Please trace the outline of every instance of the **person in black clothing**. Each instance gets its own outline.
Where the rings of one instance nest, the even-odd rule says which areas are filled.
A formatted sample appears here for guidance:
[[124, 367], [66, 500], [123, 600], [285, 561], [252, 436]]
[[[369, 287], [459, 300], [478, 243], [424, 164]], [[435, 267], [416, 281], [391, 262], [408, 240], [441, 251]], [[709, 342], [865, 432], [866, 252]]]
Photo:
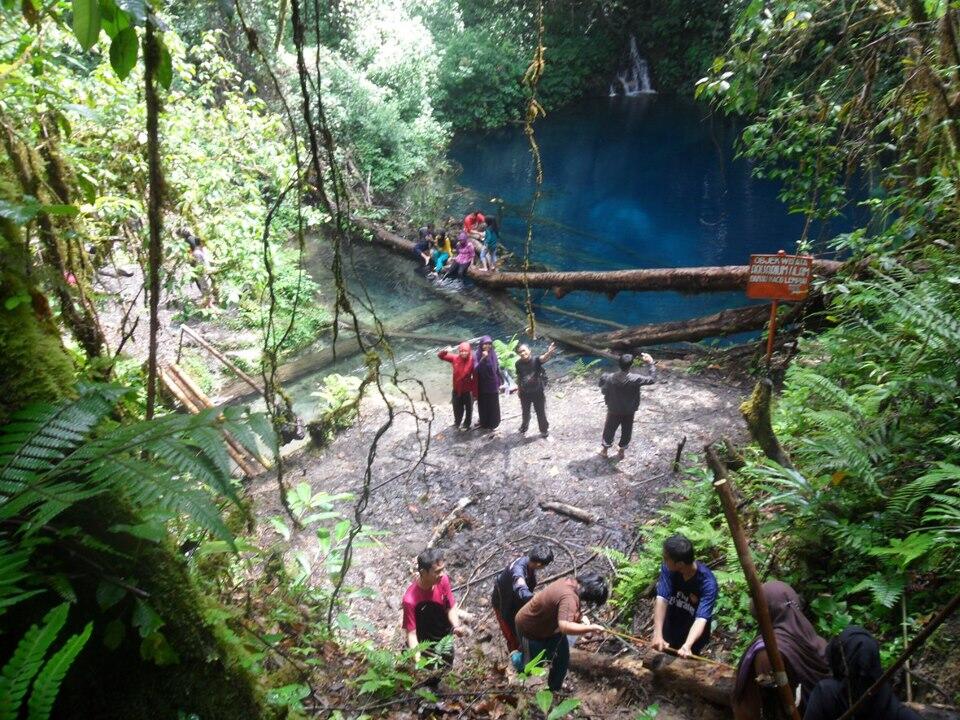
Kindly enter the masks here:
[[599, 382], [607, 407], [607, 414], [602, 436], [602, 446], [600, 454], [605, 457], [613, 442], [617, 428], [621, 431], [617, 458], [622, 459], [631, 439], [635, 414], [639, 406], [640, 396], [640, 387], [655, 382], [655, 364], [653, 359], [648, 353], [642, 353], [641, 358], [650, 370], [648, 375], [635, 374], [630, 372], [634, 357], [629, 354], [622, 354], [619, 359], [619, 371], [602, 375]]
[[533, 356], [529, 347], [525, 344], [521, 344], [518, 348], [519, 357], [515, 367], [517, 378], [518, 393], [521, 404], [522, 417], [520, 433], [526, 433], [529, 425], [532, 405], [536, 412], [539, 429], [542, 437], [548, 437], [549, 424], [547, 420], [545, 408], [545, 373], [543, 366], [555, 350], [555, 344], [551, 343], [546, 352], [539, 357]]
[[542, 569], [554, 560], [553, 550], [548, 545], [536, 545], [525, 555], [508, 564], [498, 576], [492, 589], [491, 602], [497, 620], [511, 654], [520, 652], [520, 643], [515, 624], [516, 613], [532, 598], [537, 582], [536, 571]]
[[[810, 696], [803, 720], [838, 720], [850, 707], [850, 703], [858, 701], [883, 673], [878, 644], [871, 634], [862, 627], [850, 626], [827, 644], [827, 656], [833, 677], [822, 680], [817, 684]], [[919, 715], [904, 705], [895, 697], [889, 684], [885, 684], [867, 700], [853, 716], [853, 720], [919, 720]]]

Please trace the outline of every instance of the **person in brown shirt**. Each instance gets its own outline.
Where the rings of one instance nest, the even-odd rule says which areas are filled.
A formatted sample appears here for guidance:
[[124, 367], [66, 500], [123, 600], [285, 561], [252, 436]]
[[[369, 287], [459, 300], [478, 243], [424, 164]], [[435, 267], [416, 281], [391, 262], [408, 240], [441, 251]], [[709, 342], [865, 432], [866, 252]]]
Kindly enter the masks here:
[[605, 603], [609, 595], [607, 581], [596, 572], [585, 572], [575, 578], [563, 578], [552, 583], [521, 608], [516, 617], [516, 628], [521, 637], [524, 665], [543, 652], [543, 660], [551, 662], [547, 686], [553, 691], [560, 691], [569, 665], [569, 644], [567, 636], [576, 636], [603, 630], [602, 626], [581, 622], [581, 603], [586, 602], [599, 606]]

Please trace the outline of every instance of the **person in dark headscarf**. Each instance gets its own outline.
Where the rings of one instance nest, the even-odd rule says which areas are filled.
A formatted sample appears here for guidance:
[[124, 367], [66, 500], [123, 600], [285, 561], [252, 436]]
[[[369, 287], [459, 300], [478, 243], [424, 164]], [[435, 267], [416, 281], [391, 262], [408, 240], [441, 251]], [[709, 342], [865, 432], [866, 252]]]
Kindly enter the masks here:
[[[828, 644], [827, 653], [833, 677], [822, 680], [815, 688], [808, 702], [804, 720], [835, 720], [848, 710], [852, 703], [857, 702], [883, 673], [880, 659], [879, 644], [868, 631], [858, 626], [850, 626]], [[901, 703], [894, 695], [891, 686], [887, 682], [862, 704], [852, 720], [919, 720], [919, 715]]]
[[478, 426], [487, 429], [494, 429], [500, 424], [501, 418], [499, 402], [499, 393], [503, 380], [497, 356], [492, 344], [491, 336], [483, 336], [475, 355], [475, 366], [477, 377], [477, 394]]
[[[815, 686], [829, 674], [826, 653], [827, 642], [820, 637], [802, 611], [800, 598], [789, 584], [777, 581], [763, 583], [763, 594], [768, 606], [779, 651], [782, 656], [793, 696], [800, 696], [798, 705], [801, 715]], [[773, 679], [773, 670], [765, 649], [763, 638], [757, 637], [750, 645], [738, 665], [732, 703], [735, 720], [757, 720], [768, 717], [781, 717], [764, 711], [766, 707], [779, 707], [781, 701]]]

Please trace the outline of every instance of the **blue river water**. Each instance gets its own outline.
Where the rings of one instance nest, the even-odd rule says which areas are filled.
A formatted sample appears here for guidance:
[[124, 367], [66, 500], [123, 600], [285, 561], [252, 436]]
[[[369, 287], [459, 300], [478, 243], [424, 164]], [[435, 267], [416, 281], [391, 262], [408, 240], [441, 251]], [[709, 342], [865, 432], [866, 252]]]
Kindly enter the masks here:
[[[535, 128], [544, 167], [543, 195], [535, 210], [531, 262], [551, 269], [576, 270], [747, 264], [752, 252], [794, 251], [803, 227], [803, 216], [790, 214], [778, 197], [778, 184], [753, 178], [751, 163], [734, 155], [737, 126], [726, 119], [709, 117], [704, 107], [681, 99], [657, 95], [628, 98], [590, 98], [538, 121]], [[460, 134], [453, 142], [449, 156], [463, 168], [458, 182], [467, 190], [450, 211], [461, 213], [471, 206], [495, 213], [501, 207], [503, 244], [521, 257], [534, 185], [533, 164], [522, 128], [512, 127], [494, 131]], [[536, 291], [534, 302], [629, 325], [684, 319], [750, 303], [742, 293], [683, 295], [676, 293], [621, 293], [611, 300], [595, 293], [574, 292], [559, 300], [547, 291]], [[588, 323], [540, 308], [545, 317], [557, 324], [597, 330]], [[826, 237], [844, 228], [822, 228]]]

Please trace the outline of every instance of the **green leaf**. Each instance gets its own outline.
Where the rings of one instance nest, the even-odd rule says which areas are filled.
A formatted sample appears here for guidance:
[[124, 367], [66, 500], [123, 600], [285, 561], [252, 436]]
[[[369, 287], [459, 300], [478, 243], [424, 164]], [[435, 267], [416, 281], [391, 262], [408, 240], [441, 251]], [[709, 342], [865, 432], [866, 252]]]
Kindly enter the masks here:
[[140, 636], [144, 639], [157, 632], [165, 623], [158, 613], [145, 601], [138, 599], [135, 606], [132, 619], [132, 624], [139, 629]]
[[173, 73], [172, 68], [172, 59], [169, 50], [163, 42], [159, 40], [159, 62], [156, 68], [156, 80], [163, 88], [169, 90], [172, 82]]
[[114, 39], [120, 31], [130, 26], [130, 20], [128, 15], [118, 8], [114, 0], [100, 0], [101, 25], [103, 29], [111, 39]]
[[98, 40], [101, 26], [100, 9], [98, 0], [72, 0], [73, 21], [72, 27], [81, 47], [85, 51], [89, 50]]
[[581, 702], [578, 698], [567, 698], [555, 707], [547, 716], [547, 720], [558, 720], [575, 710], [580, 706]]
[[96, 592], [96, 600], [101, 610], [106, 610], [115, 605], [123, 599], [127, 593], [126, 589], [114, 583], [103, 580], [98, 584]]
[[87, 624], [82, 633], [72, 636], [59, 651], [54, 654], [44, 667], [34, 683], [30, 699], [28, 703], [28, 720], [48, 720], [61, 684], [70, 667], [90, 637], [93, 626], [92, 622]]
[[29, 293], [23, 292], [16, 295], [6, 298], [4, 302], [4, 308], [9, 311], [14, 309], [20, 305], [25, 304], [30, 302], [30, 298]]
[[119, 78], [124, 81], [135, 66], [138, 54], [138, 40], [136, 32], [132, 27], [127, 27], [117, 33], [111, 42], [110, 53], [110, 59], [111, 65]]
[[103, 634], [103, 642], [104, 646], [111, 650], [116, 650], [122, 642], [125, 634], [126, 628], [125, 624], [120, 619], [114, 619], [105, 626]]
[[161, 667], [179, 663], [179, 655], [169, 643], [163, 633], [156, 631], [151, 633], [141, 641], [140, 654], [142, 659], [151, 661]]
[[553, 701], [553, 693], [548, 689], [541, 689], [536, 693], [535, 698], [536, 703], [541, 712], [546, 713], [549, 711]]

